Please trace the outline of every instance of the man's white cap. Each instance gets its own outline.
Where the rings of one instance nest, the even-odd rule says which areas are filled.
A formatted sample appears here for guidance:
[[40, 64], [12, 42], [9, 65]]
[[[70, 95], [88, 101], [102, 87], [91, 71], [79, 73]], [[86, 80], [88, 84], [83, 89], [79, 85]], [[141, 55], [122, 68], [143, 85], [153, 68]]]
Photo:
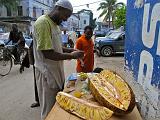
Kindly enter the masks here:
[[73, 8], [71, 3], [67, 0], [58, 0], [55, 5], [58, 6], [68, 9], [72, 11], [73, 11]]

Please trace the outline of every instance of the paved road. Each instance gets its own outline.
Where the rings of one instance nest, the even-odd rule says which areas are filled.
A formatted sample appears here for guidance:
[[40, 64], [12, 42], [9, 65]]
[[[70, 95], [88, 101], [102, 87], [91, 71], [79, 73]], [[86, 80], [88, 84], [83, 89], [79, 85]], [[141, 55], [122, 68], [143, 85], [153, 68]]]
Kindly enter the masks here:
[[[25, 68], [25, 72], [21, 74], [18, 72], [19, 66], [14, 66], [9, 75], [2, 78], [1, 76], [0, 81], [0, 120], [40, 120], [40, 112], [39, 108], [30, 108], [30, 106], [34, 101], [34, 88], [32, 68], [26, 69]], [[95, 62], [97, 67], [108, 68], [114, 69], [118, 68], [123, 67], [123, 57], [121, 56], [117, 56], [113, 57], [102, 58], [104, 57], [97, 58], [97, 56]], [[69, 61], [66, 61], [65, 64], [65, 73], [67, 77], [70, 73], [75, 72], [75, 61], [73, 60]]]
[[17, 66], [15, 67], [14, 67], [9, 75], [0, 79], [0, 120], [40, 120], [39, 114], [39, 110], [38, 108], [34, 109], [31, 109], [30, 106], [34, 101], [33, 77], [32, 70], [31, 68], [24, 71], [26, 72], [22, 74], [18, 73], [18, 66]]
[[[33, 73], [32, 68], [26, 69], [24, 70], [26, 71], [21, 74], [19, 72], [19, 66], [13, 66], [12, 70], [11, 70], [10, 74], [4, 77], [0, 77], [0, 120], [40, 120], [40, 112], [39, 108], [33, 108], [35, 109], [30, 108], [30, 106], [34, 101], [34, 89], [33, 84], [34, 86], [33, 77]], [[70, 60], [65, 62], [65, 71], [67, 77], [70, 73], [75, 72], [75, 62], [74, 60]]]
[[119, 72], [119, 70], [124, 68], [124, 63], [123, 54], [117, 54], [119, 55], [115, 55], [114, 57], [96, 57], [95, 60], [95, 67], [100, 67], [105, 69], [109, 69], [114, 71]]

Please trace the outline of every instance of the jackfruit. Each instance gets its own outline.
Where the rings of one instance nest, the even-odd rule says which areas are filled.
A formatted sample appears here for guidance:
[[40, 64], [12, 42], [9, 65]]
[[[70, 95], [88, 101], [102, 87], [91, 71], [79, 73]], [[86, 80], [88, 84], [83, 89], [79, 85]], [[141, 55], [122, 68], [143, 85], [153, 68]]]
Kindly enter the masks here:
[[87, 73], [81, 72], [78, 74], [80, 77], [80, 78], [82, 81], [87, 79], [88, 77]]
[[118, 75], [113, 72], [108, 70], [104, 70], [99, 74], [96, 75], [90, 79], [89, 86], [91, 92], [95, 99], [102, 105], [108, 108], [114, 112], [114, 114], [121, 115], [129, 113], [132, 111], [135, 105], [135, 96], [130, 86]]
[[102, 106], [95, 105], [86, 101], [83, 100], [75, 97], [69, 94], [63, 92], [59, 92], [56, 97], [56, 99], [59, 105], [65, 110], [73, 114], [74, 114], [83, 119], [90, 120], [106, 120], [110, 118], [112, 116], [113, 112], [110, 110]]

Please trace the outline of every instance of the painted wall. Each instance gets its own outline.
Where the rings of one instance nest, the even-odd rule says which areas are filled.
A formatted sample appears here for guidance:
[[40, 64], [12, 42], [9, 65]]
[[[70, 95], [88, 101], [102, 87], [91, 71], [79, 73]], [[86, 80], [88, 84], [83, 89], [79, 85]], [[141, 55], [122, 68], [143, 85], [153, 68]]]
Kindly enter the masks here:
[[33, 7], [37, 8], [36, 9], [36, 16], [37, 18], [42, 15], [42, 10], [44, 10], [44, 14], [48, 13], [51, 9], [53, 7], [52, 3], [54, 2], [50, 2], [53, 0], [49, 0], [48, 2], [50, 3], [48, 5], [47, 1], [48, 0], [42, 1], [44, 0], [30, 0], [34, 2], [31, 2], [30, 11], [31, 11], [30, 16], [33, 17]]
[[[30, 17], [37, 18], [41, 16], [42, 14], [42, 10], [44, 10], [44, 14], [48, 13], [52, 8], [53, 6], [53, 0], [28, 0], [29, 2], [29, 7], [28, 5], [29, 11], [29, 13], [28, 13]], [[30, 31], [34, 32], [33, 31], [33, 26], [35, 22], [36, 21], [31, 21]], [[37, 8], [36, 9], [36, 17], [33, 17], [33, 7]]]
[[[143, 90], [144, 91], [138, 91], [144, 94], [138, 98], [141, 108], [141, 112], [145, 119], [149, 120], [160, 119], [160, 0], [128, 0], [127, 7], [127, 17], [126, 30], [125, 59], [125, 63], [126, 67], [128, 70], [133, 72], [134, 79], [137, 83]], [[136, 93], [139, 94], [141, 93]]]
[[[86, 27], [85, 26], [89, 25], [90, 16], [88, 14], [84, 13], [80, 13], [79, 15], [80, 19], [79, 24], [79, 29], [83, 29], [82, 30]], [[86, 23], [83, 22], [86, 21]]]
[[[36, 14], [37, 16], [35, 17], [38, 17], [42, 15], [42, 10], [44, 10], [44, 14], [49, 12], [53, 6], [53, 0], [21, 0], [20, 5], [18, 6], [22, 6], [23, 12], [23, 16], [26, 16], [33, 17], [33, 7], [36, 7]], [[7, 11], [5, 7], [1, 7], [0, 10], [0, 16], [5, 17], [7, 17]], [[17, 16], [17, 11], [12, 11], [11, 14], [12, 12], [12, 16]]]
[[68, 30], [70, 31], [74, 31], [78, 29], [79, 25], [79, 18], [77, 17], [73, 14], [69, 17], [71, 18], [68, 18], [67, 23], [68, 21]]

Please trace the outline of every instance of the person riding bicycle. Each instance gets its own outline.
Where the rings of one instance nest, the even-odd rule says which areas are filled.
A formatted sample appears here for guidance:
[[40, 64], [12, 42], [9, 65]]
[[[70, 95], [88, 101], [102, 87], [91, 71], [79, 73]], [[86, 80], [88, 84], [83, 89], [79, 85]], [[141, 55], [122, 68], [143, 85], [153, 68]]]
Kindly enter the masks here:
[[18, 31], [18, 28], [16, 24], [12, 24], [12, 32], [11, 30], [9, 36], [9, 40], [6, 44], [6, 45], [11, 41], [12, 41], [12, 45], [15, 45], [15, 48], [13, 50], [13, 54], [15, 58], [16, 61], [14, 61], [16, 65], [17, 64], [20, 63], [20, 55], [19, 50], [20, 52], [23, 47], [24, 47], [25, 43], [25, 40], [23, 36], [23, 33], [20, 31]]

